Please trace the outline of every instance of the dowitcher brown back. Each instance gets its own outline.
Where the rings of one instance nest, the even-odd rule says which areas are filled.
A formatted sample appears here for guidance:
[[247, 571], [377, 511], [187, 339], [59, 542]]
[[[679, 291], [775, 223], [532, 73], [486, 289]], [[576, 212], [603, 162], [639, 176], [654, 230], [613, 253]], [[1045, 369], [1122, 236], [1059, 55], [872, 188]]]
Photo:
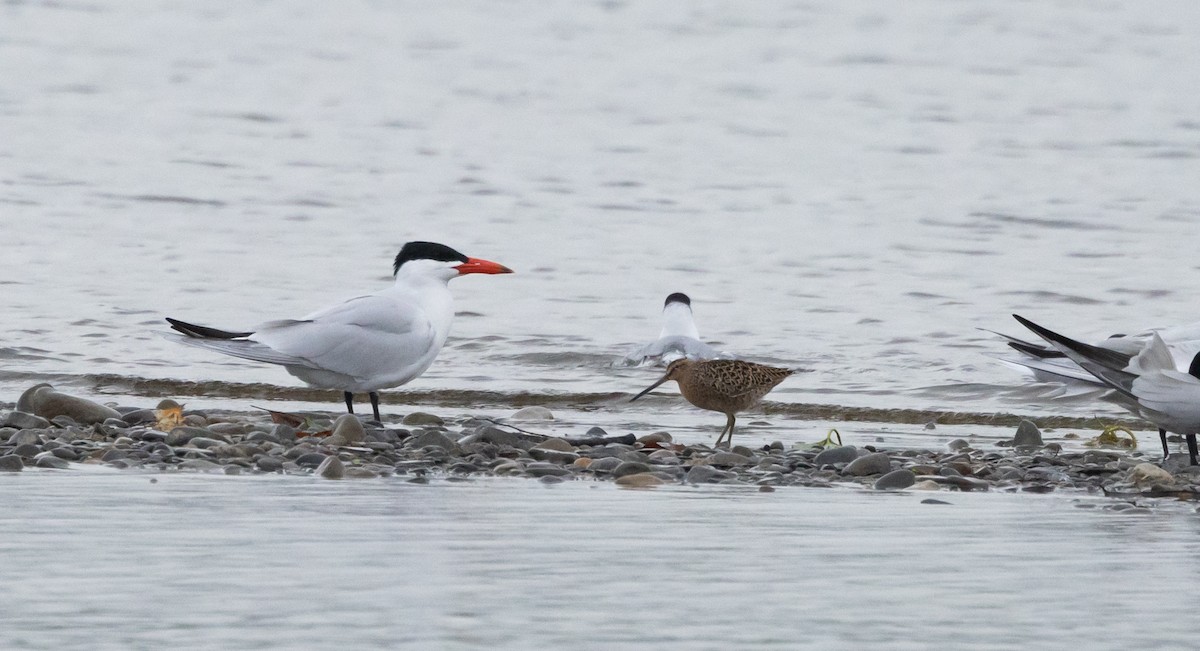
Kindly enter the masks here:
[[727, 423], [717, 441], [718, 447], [727, 434], [731, 443], [736, 413], [753, 407], [771, 390], [794, 372], [790, 369], [774, 367], [738, 360], [715, 360], [699, 361], [680, 359], [671, 363], [663, 377], [633, 398], [634, 401], [668, 380], [677, 380], [681, 393], [688, 402], [700, 408], [724, 413], [727, 417]]

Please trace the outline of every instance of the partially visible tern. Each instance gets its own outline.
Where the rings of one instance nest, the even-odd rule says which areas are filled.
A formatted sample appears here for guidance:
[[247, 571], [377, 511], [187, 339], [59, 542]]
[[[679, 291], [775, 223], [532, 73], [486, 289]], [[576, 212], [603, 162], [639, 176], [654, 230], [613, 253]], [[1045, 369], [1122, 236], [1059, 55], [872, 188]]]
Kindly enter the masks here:
[[1200, 353], [1193, 355], [1186, 373], [1178, 370], [1176, 359], [1160, 334], [1154, 331], [1133, 356], [1106, 348], [1087, 344], [1068, 338], [1017, 315], [1013, 315], [1017, 320], [1051, 344], [1054, 348], [1099, 380], [1133, 402], [1128, 408], [1158, 426], [1165, 459], [1169, 454], [1166, 437], [1168, 431], [1184, 435], [1188, 444], [1190, 465], [1197, 465], [1197, 435], [1200, 431]]
[[473, 273], [500, 274], [513, 273], [509, 268], [491, 261], [469, 257], [443, 244], [415, 241], [404, 244], [394, 261], [394, 285], [314, 312], [302, 318], [269, 321], [245, 332], [226, 331], [167, 318], [173, 329], [185, 335], [173, 337], [177, 342], [251, 360], [281, 365], [292, 374], [313, 387], [343, 390], [348, 412], [353, 413], [353, 393], [368, 392], [376, 422], [381, 420], [378, 390], [407, 384], [429, 368], [445, 343], [454, 316], [453, 299], [447, 284], [452, 278]]
[[667, 364], [676, 359], [685, 358], [695, 360], [704, 360], [730, 357], [701, 342], [698, 329], [695, 323], [690, 298], [686, 294], [677, 292], [666, 297], [663, 309], [663, 326], [658, 339], [628, 354], [625, 359], [625, 364]]

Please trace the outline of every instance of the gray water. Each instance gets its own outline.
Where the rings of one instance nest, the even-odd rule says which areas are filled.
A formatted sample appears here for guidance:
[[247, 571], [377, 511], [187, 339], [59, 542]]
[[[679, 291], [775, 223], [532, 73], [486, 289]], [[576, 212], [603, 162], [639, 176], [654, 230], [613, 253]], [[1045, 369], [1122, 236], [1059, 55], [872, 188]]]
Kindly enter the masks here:
[[[543, 397], [559, 416], [550, 432], [671, 430], [681, 437], [713, 438], [721, 421], [668, 398], [625, 404], [656, 372], [613, 366], [622, 354], [657, 335], [662, 298], [676, 290], [691, 294], [703, 338], [749, 359], [807, 369], [774, 391], [765, 413], [746, 417], [745, 440], [816, 440], [835, 425], [853, 442], [939, 446], [951, 435], [1002, 436], [984, 427], [926, 429], [892, 409], [1075, 417], [1125, 415], [1093, 395], [1061, 395], [988, 359], [1004, 347], [979, 327], [1018, 332], [1012, 311], [1083, 337], [1196, 321], [1200, 153], [1200, 4], [1181, 2], [634, 3], [178, 3], [73, 1], [0, 5], [0, 403], [38, 381], [127, 406], [150, 406], [167, 394], [202, 409], [337, 409], [336, 396], [305, 393], [285, 372], [174, 345], [159, 337], [165, 315], [232, 329], [295, 315], [387, 284], [391, 258], [405, 240], [428, 238], [514, 267], [516, 275], [455, 280], [459, 314], [451, 340], [428, 374], [383, 398], [391, 416], [422, 407], [449, 416], [510, 414], [523, 393]], [[1180, 507], [1137, 516], [1077, 509], [1066, 496], [954, 495], [954, 508], [920, 506], [916, 497], [790, 490], [768, 495], [719, 488], [630, 493], [605, 486], [494, 482], [418, 488], [394, 482], [323, 484], [296, 479], [148, 478], [76, 472], [3, 478], [4, 647], [316, 646], [334, 639], [381, 646], [610, 647], [618, 643], [709, 648], [815, 645], [954, 646], [1182, 646], [1188, 621], [1176, 604], [1188, 585], [1195, 515]], [[806, 409], [825, 404], [879, 423], [854, 425]]]
[[[518, 479], [415, 485], [396, 480], [339, 483], [300, 478], [159, 477], [113, 473], [2, 476], [0, 579], [5, 587], [0, 645], [7, 649], [258, 648], [528, 648], [847, 649], [1192, 648], [1194, 616], [1184, 588], [1199, 579], [1193, 546], [1198, 524], [1191, 507], [1160, 505], [1151, 511], [1108, 512], [1109, 500], [1004, 494], [941, 494], [950, 505], [921, 504], [926, 494], [876, 494], [852, 490], [794, 489], [769, 493], [727, 487], [675, 488], [640, 493], [582, 481], [545, 487]], [[90, 509], [80, 510], [79, 494], [91, 493]]]

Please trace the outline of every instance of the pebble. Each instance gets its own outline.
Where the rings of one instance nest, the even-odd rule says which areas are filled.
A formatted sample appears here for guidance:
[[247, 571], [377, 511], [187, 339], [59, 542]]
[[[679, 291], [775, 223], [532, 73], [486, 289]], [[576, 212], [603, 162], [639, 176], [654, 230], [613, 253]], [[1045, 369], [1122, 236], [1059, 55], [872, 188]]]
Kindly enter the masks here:
[[315, 474], [325, 479], [336, 480], [344, 478], [346, 469], [342, 461], [336, 456], [327, 456], [324, 460], [316, 469]]
[[24, 467], [24, 461], [20, 456], [9, 454], [10, 455], [0, 456], [0, 472], [12, 472], [21, 471]]
[[1131, 469], [1128, 476], [1128, 480], [1136, 486], [1145, 485], [1170, 485], [1174, 483], [1174, 478], [1171, 473], [1151, 463], [1139, 463]]
[[755, 462], [751, 458], [734, 452], [726, 452], [722, 451], [710, 455], [703, 460], [704, 464], [721, 468], [728, 468], [751, 465]]
[[[34, 466], [68, 472], [85, 463], [162, 472], [192, 471], [219, 474], [285, 473], [368, 480], [394, 476], [417, 483], [467, 481], [476, 476], [520, 475], [551, 484], [572, 480], [616, 480], [622, 487], [641, 488], [671, 484], [736, 486], [783, 491], [792, 486], [825, 487], [853, 484], [880, 490], [972, 491], [1110, 493], [1131, 501], [1163, 494], [1163, 489], [1200, 493], [1200, 470], [1168, 463], [1169, 471], [1144, 461], [1155, 456], [1144, 451], [1080, 450], [1077, 443], [1053, 451], [1026, 435], [984, 446], [968, 436], [936, 449], [877, 450], [874, 444], [863, 447], [849, 445], [823, 450], [778, 442], [766, 446], [713, 450], [707, 444], [675, 441], [666, 431], [612, 437], [600, 427], [589, 428], [585, 437], [550, 437], [517, 431], [482, 418], [446, 419], [417, 411], [405, 418], [409, 429], [382, 428], [345, 414], [332, 421], [308, 415], [300, 428], [270, 422], [268, 415], [184, 412], [181, 426], [171, 427], [178, 419], [150, 418], [153, 411], [122, 406], [114, 411], [122, 415], [91, 423], [78, 413], [61, 413], [48, 417], [19, 409], [0, 414], [0, 466], [12, 471]], [[59, 394], [52, 387], [40, 386], [23, 394], [23, 408]], [[543, 407], [523, 409], [524, 417], [553, 418]], [[313, 434], [330, 429], [325, 438]]]
[[852, 476], [863, 476], [888, 473], [891, 469], [891, 463], [890, 458], [886, 453], [878, 452], [859, 457], [852, 461], [843, 469], [843, 473]]
[[1012, 442], [1013, 447], [1041, 447], [1043, 444], [1042, 434], [1038, 427], [1032, 422], [1028, 420], [1022, 420], [1019, 424]]
[[20, 429], [44, 429], [50, 427], [50, 422], [45, 418], [33, 414], [20, 411], [11, 411], [0, 424], [0, 427], [10, 427]]
[[423, 427], [432, 426], [442, 426], [446, 423], [442, 418], [433, 414], [418, 411], [406, 415], [401, 421], [403, 425]]
[[916, 476], [911, 470], [905, 469], [898, 469], [887, 473], [880, 477], [874, 484], [874, 489], [879, 490], [898, 490], [907, 488], [913, 486], [916, 482]]
[[841, 446], [841, 447], [826, 449], [817, 454], [813, 461], [818, 467], [825, 465], [847, 463], [851, 462], [858, 458], [858, 449], [852, 445]]
[[511, 415], [507, 420], [518, 421], [546, 421], [555, 420], [550, 410], [544, 407], [538, 406], [529, 406], [520, 409]]
[[647, 473], [639, 473], [618, 477], [615, 483], [619, 486], [626, 488], [652, 488], [664, 484], [664, 480], [653, 474]]

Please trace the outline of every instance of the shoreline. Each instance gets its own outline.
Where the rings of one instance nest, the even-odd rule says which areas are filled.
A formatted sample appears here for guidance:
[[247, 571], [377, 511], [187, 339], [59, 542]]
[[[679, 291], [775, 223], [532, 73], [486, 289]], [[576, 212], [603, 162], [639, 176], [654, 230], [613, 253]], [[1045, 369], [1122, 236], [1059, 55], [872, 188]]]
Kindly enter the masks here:
[[332, 419], [324, 413], [189, 411], [166, 399], [155, 409], [114, 408], [39, 385], [28, 390], [0, 422], [0, 470], [17, 471], [30, 467], [67, 471], [81, 463], [162, 473], [267, 474], [309, 475], [330, 480], [399, 477], [414, 481], [494, 476], [525, 477], [545, 484], [581, 480], [612, 481], [622, 487], [647, 489], [671, 484], [756, 486], [763, 492], [791, 486], [832, 488], [846, 485], [888, 491], [926, 491], [931, 496], [948, 491], [1071, 492], [1134, 499], [1162, 497], [1200, 499], [1200, 468], [1186, 466], [1186, 456], [1177, 453], [1163, 463], [1153, 451], [1082, 447], [1045, 440], [1035, 422], [1022, 421], [1011, 440], [954, 438], [939, 449], [772, 442], [763, 446], [715, 449], [704, 443], [684, 444], [662, 431], [613, 435], [596, 425], [579, 437], [542, 435], [528, 429], [555, 422], [545, 406], [525, 406], [505, 420], [467, 416], [445, 418], [428, 412], [414, 412], [386, 425], [345, 414]]

